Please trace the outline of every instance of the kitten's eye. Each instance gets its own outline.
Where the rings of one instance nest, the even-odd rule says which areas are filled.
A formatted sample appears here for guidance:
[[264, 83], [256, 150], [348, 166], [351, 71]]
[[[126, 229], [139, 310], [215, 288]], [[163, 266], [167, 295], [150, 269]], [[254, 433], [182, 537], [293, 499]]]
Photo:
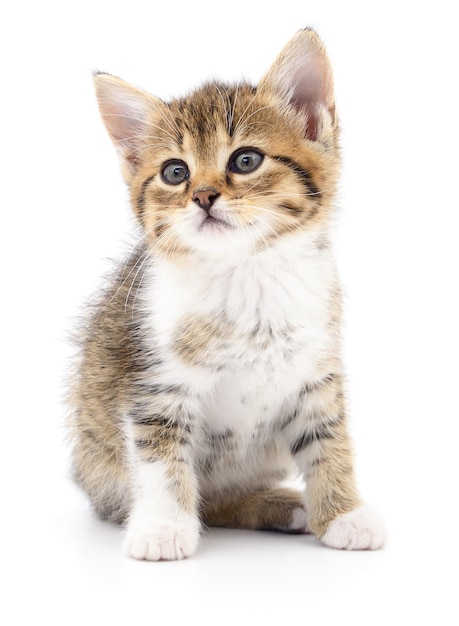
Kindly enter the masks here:
[[189, 172], [187, 164], [183, 161], [179, 160], [170, 160], [165, 163], [162, 168], [161, 173], [161, 177], [164, 182], [171, 185], [178, 185], [185, 181], [189, 176]]
[[260, 166], [264, 158], [264, 155], [257, 151], [252, 149], [240, 149], [230, 158], [229, 171], [230, 171], [242, 174], [253, 172]]

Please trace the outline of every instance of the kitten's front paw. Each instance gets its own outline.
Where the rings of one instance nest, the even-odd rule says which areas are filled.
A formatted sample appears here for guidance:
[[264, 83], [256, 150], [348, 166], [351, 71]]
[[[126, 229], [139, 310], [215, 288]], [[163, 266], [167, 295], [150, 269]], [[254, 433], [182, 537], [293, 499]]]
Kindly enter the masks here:
[[167, 523], [152, 523], [147, 529], [143, 523], [141, 529], [135, 524], [129, 524], [124, 545], [125, 554], [136, 559], [156, 561], [163, 560], [178, 560], [191, 556], [196, 550], [198, 544], [200, 525], [198, 521], [190, 516], [190, 519]]
[[367, 505], [364, 505], [348, 513], [340, 515], [330, 523], [326, 532], [321, 539], [323, 543], [330, 547], [338, 549], [355, 550], [374, 550], [382, 548], [384, 544], [386, 534], [384, 524], [377, 512]]

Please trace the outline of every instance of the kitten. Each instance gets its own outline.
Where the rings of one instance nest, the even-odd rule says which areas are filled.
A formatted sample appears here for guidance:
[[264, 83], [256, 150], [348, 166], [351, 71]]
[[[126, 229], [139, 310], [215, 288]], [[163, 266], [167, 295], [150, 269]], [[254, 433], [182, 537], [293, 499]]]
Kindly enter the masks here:
[[192, 555], [197, 548], [201, 525], [314, 533], [325, 545], [343, 549], [377, 549], [383, 545], [384, 529], [376, 513], [361, 501], [355, 485], [351, 446], [347, 432], [340, 351], [340, 289], [327, 235], [339, 169], [338, 130], [330, 65], [324, 47], [314, 31], [306, 28], [293, 37], [258, 86], [209, 83], [187, 97], [167, 103], [104, 73], [94, 77], [101, 116], [119, 154], [133, 209], [142, 230], [140, 243], [126, 263], [117, 269], [104, 292], [98, 296], [81, 335], [81, 358], [71, 391], [74, 474], [101, 518], [126, 524], [125, 552], [136, 559], [178, 559]]

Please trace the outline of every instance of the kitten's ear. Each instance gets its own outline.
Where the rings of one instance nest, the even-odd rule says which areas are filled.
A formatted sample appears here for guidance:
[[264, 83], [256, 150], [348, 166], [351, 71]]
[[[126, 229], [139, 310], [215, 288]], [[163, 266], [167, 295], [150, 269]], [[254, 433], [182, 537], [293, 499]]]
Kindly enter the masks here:
[[323, 129], [335, 124], [335, 112], [332, 69], [325, 48], [317, 34], [312, 29], [305, 29], [297, 33], [284, 48], [273, 65], [260, 83], [259, 89], [276, 92], [286, 103], [293, 106], [303, 117], [305, 137], [313, 141], [320, 141]]
[[94, 82], [99, 109], [106, 128], [122, 160], [126, 176], [134, 170], [140, 159], [147, 132], [148, 123], [155, 108], [166, 106], [162, 101], [114, 76], [103, 73], [95, 73]]

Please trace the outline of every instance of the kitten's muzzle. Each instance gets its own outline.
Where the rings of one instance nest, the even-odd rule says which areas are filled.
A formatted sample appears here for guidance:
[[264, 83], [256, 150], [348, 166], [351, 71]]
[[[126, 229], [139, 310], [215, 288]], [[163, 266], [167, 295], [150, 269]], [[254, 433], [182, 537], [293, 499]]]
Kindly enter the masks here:
[[211, 187], [208, 187], [203, 189], [198, 189], [193, 192], [192, 198], [193, 202], [197, 203], [199, 206], [207, 212], [209, 212], [216, 199], [221, 195], [217, 190]]

